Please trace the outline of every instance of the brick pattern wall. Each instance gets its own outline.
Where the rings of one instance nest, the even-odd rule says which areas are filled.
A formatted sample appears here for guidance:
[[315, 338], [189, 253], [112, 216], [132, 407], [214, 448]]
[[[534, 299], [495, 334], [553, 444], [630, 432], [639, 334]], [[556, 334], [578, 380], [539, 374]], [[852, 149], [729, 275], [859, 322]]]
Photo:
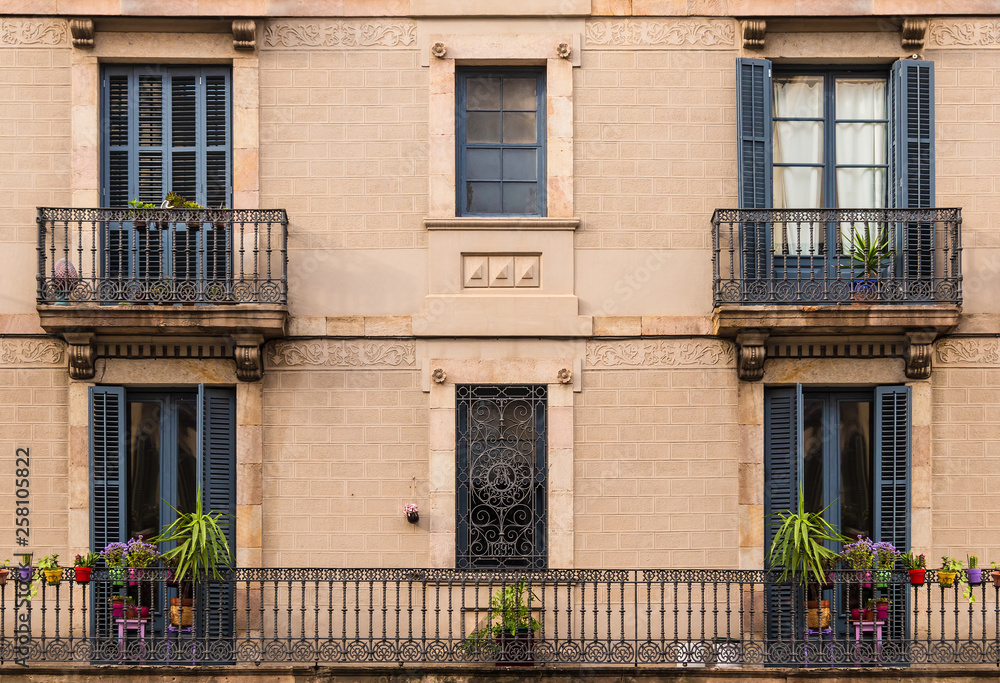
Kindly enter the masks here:
[[964, 560], [970, 554], [978, 554], [981, 566], [1000, 559], [1000, 538], [996, 531], [1000, 521], [1000, 369], [993, 367], [950, 368], [938, 366], [932, 377], [932, 514], [934, 557], [928, 557], [929, 566], [938, 566], [939, 557], [945, 554]]
[[576, 210], [583, 220], [575, 241], [578, 248], [707, 249], [711, 248], [710, 217], [715, 208], [736, 206], [735, 53], [727, 51], [644, 50], [584, 51], [581, 56], [582, 67], [574, 70], [574, 137]]
[[[263, 566], [403, 567], [428, 566], [427, 446], [428, 440], [428, 400], [419, 385], [419, 374], [416, 370], [270, 370], [264, 375], [263, 411]], [[411, 525], [404, 519], [403, 505], [414, 501], [424, 513], [418, 525]]]
[[644, 566], [671, 568], [725, 568], [738, 566], [737, 427], [736, 376], [732, 368], [586, 370], [583, 375], [584, 389], [577, 397], [575, 412], [575, 531], [575, 562], [577, 567], [624, 568]]
[[422, 218], [427, 214], [428, 82], [427, 69], [420, 67], [416, 50], [348, 50], [296, 51], [261, 50], [260, 75], [261, 206], [284, 206], [292, 218], [292, 248], [409, 248], [426, 246]]
[[[67, 448], [68, 422], [67, 394], [68, 376], [64, 366], [51, 368], [20, 368], [0, 367], [0, 454], [0, 517], [4, 520], [3, 531], [0, 535], [0, 560], [12, 557], [13, 553], [25, 550], [33, 551], [36, 558], [56, 552], [64, 562], [68, 546], [68, 493], [69, 489]], [[18, 480], [15, 453], [18, 448], [29, 448], [28, 509], [29, 547], [17, 547], [15, 531]]]

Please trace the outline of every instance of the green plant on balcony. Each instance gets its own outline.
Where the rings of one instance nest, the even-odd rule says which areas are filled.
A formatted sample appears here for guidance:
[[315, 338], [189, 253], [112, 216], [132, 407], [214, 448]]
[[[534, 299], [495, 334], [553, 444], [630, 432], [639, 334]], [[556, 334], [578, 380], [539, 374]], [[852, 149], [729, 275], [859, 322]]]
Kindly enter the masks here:
[[512, 584], [503, 586], [491, 596], [488, 616], [485, 624], [468, 636], [462, 645], [462, 649], [468, 657], [503, 663], [530, 663], [533, 658], [533, 634], [543, 625], [531, 616], [532, 601], [539, 599], [523, 580]]
[[779, 580], [784, 581], [790, 577], [802, 585], [812, 582], [819, 585], [827, 583], [827, 568], [841, 556], [825, 546], [829, 542], [840, 544], [849, 540], [838, 532], [823, 516], [830, 506], [817, 513], [805, 511], [803, 490], [800, 485], [797, 511], [781, 511], [773, 513], [780, 521], [769, 551], [769, 561], [772, 567], [781, 567], [782, 571]]
[[[195, 209], [202, 210], [206, 208], [196, 202], [189, 201], [176, 192], [172, 191], [166, 195], [165, 202], [165, 208], [174, 209]], [[202, 221], [198, 220], [192, 220], [187, 222], [188, 227], [192, 229], [200, 229], [202, 226]]]
[[232, 562], [231, 552], [224, 529], [229, 523], [222, 518], [230, 515], [220, 512], [203, 512], [201, 491], [199, 487], [195, 509], [190, 512], [182, 512], [173, 507], [177, 518], [150, 542], [161, 544], [177, 544], [162, 554], [162, 558], [174, 569], [176, 581], [181, 582], [186, 580], [201, 581], [210, 576], [216, 579], [222, 579], [219, 570], [230, 567]]
[[881, 224], [876, 228], [865, 225], [859, 230], [855, 230], [844, 236], [845, 254], [850, 256], [852, 277], [857, 268], [862, 272], [854, 280], [855, 298], [859, 300], [871, 300], [877, 298], [878, 282], [883, 266], [893, 259], [892, 238], [886, 224]]

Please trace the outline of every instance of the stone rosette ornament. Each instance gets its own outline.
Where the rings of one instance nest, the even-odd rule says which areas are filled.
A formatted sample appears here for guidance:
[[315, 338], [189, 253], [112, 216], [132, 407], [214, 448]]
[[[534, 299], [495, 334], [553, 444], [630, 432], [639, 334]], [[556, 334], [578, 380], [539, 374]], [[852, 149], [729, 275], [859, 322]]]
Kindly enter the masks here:
[[572, 54], [572, 50], [571, 46], [567, 43], [560, 43], [556, 49], [556, 53], [559, 58], [565, 59], [569, 59]]
[[441, 42], [437, 42], [432, 45], [430, 49], [431, 55], [439, 59], [441, 59], [445, 57], [447, 53], [447, 49], [445, 44]]

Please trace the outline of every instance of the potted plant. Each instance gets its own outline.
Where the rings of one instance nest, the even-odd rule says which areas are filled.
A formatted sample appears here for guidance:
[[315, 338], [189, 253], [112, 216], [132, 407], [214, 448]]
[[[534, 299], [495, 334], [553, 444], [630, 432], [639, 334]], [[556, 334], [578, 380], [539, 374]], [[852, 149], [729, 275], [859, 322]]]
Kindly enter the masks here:
[[891, 543], [884, 541], [874, 543], [872, 547], [875, 553], [875, 574], [878, 588], [886, 588], [891, 579], [892, 573], [896, 560], [901, 554]]
[[99, 553], [109, 570], [109, 577], [111, 578], [113, 586], [124, 586], [125, 571], [123, 564], [123, 558], [128, 546], [124, 543], [118, 542], [111, 542]]
[[466, 653], [494, 660], [497, 666], [510, 666], [514, 665], [529, 666], [533, 665], [533, 648], [534, 632], [541, 628], [541, 624], [531, 616], [532, 601], [539, 599], [523, 580], [503, 586], [491, 596], [488, 616], [484, 625], [468, 636], [463, 646]]
[[75, 579], [78, 584], [82, 584], [89, 583], [92, 571], [99, 557], [96, 553], [89, 552], [84, 555], [76, 555], [74, 562]]
[[[137, 198], [134, 198], [129, 201], [129, 206], [133, 209], [155, 209], [158, 207], [155, 204], [143, 202]], [[136, 212], [133, 218], [133, 226], [138, 229], [145, 229], [148, 224], [148, 220], [144, 217], [142, 213]]]
[[942, 566], [937, 573], [939, 584], [945, 588], [953, 586], [957, 575], [962, 568], [962, 564], [958, 559], [942, 556]]
[[884, 621], [888, 620], [888, 613], [891, 600], [887, 598], [879, 598], [875, 600], [875, 617], [877, 620]]
[[925, 580], [926, 566], [926, 557], [922, 554], [916, 555], [907, 551], [902, 557], [904, 568], [908, 570], [911, 585], [916, 586], [923, 585]]
[[46, 580], [49, 585], [59, 585], [62, 577], [62, 570], [58, 564], [58, 555], [54, 554], [45, 556], [38, 561], [37, 566], [37, 570], [43, 573]]
[[404, 505], [404, 511], [407, 521], [414, 524], [419, 521], [419, 517], [418, 506], [413, 503], [409, 503]]
[[981, 584], [982, 580], [981, 574], [982, 572], [978, 565], [978, 557], [975, 555], [970, 555], [968, 558], [967, 578], [970, 585], [977, 585]]
[[991, 562], [990, 565], [993, 570], [994, 570], [991, 574], [994, 584], [995, 588], [1000, 588], [1000, 568], [996, 562]]
[[891, 259], [894, 253], [891, 247], [891, 235], [886, 226], [883, 224], [875, 228], [865, 225], [845, 236], [845, 252], [852, 258], [851, 271], [853, 277], [856, 267], [861, 269], [860, 277], [853, 280], [854, 301], [870, 301], [878, 299], [878, 282], [883, 265]]
[[160, 557], [156, 545], [144, 541], [140, 535], [129, 540], [122, 557], [122, 563], [129, 571], [130, 585], [137, 585], [142, 573], [140, 570], [148, 567]]
[[875, 545], [869, 538], [859, 535], [855, 541], [844, 546], [842, 554], [851, 569], [856, 570], [856, 576], [861, 585], [866, 588], [871, 586], [871, 575], [876, 563], [876, 554]]
[[[179, 209], [202, 209], [206, 208], [197, 203], [188, 201], [182, 196], [172, 190], [165, 197], [166, 208]], [[194, 230], [202, 228], [202, 221], [191, 220], [187, 222], [188, 227]]]
[[112, 595], [111, 598], [112, 611], [111, 615], [113, 619], [125, 617], [125, 596], [119, 595]]
[[18, 568], [18, 580], [23, 583], [31, 583], [34, 571], [32, 565], [32, 553], [21, 553]]
[[797, 512], [781, 511], [775, 513], [780, 521], [769, 551], [769, 562], [772, 567], [782, 567], [782, 572], [778, 581], [785, 581], [790, 577], [802, 585], [813, 588], [815, 599], [811, 604], [807, 602], [807, 624], [811, 628], [826, 628], [830, 622], [829, 601], [821, 601], [818, 592], [818, 587], [827, 583], [829, 569], [839, 558], [838, 554], [825, 546], [826, 542], [841, 543], [847, 540], [823, 517], [829, 506], [817, 513], [805, 511], [803, 490], [800, 485]]

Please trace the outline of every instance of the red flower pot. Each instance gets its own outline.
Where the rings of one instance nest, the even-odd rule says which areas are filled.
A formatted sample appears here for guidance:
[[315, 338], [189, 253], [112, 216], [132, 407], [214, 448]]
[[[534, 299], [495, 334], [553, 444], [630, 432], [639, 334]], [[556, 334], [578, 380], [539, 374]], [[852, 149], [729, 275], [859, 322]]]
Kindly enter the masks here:
[[923, 585], [925, 581], [925, 577], [926, 569], [913, 569], [908, 571], [910, 578], [911, 585], [918, 586]]
[[92, 568], [86, 567], [75, 567], [75, 579], [78, 584], [82, 584], [89, 583], [91, 576]]

